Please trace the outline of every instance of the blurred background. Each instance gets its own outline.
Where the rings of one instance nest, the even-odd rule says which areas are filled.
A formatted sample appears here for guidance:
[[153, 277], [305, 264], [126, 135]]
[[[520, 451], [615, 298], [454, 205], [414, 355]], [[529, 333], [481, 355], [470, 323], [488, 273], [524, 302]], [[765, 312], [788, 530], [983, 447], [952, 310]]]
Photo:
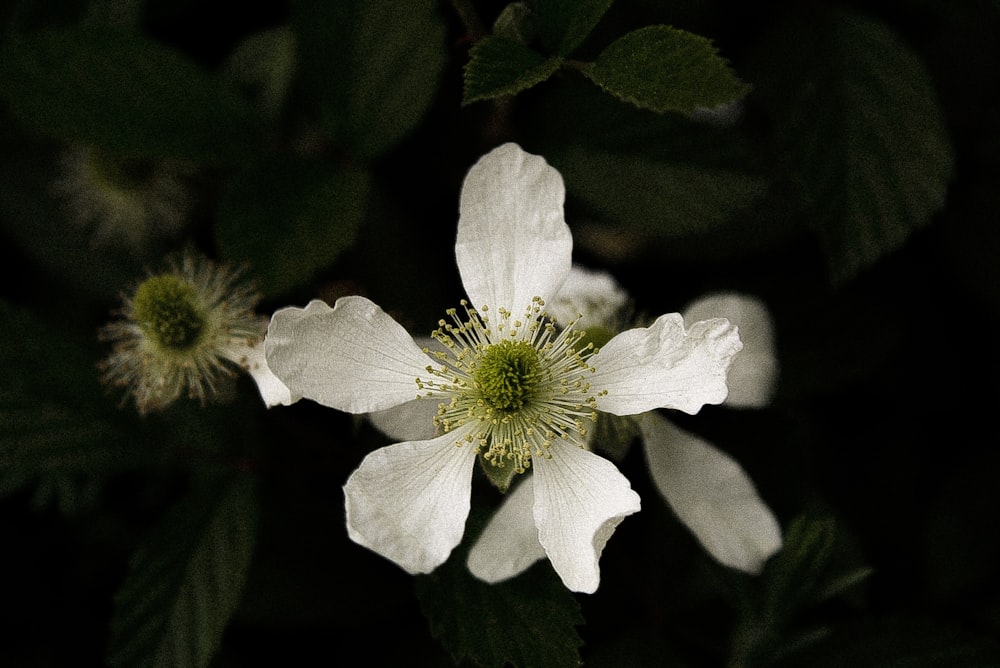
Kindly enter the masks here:
[[[0, 8], [0, 261], [6, 270], [0, 297], [0, 493], [1, 665], [10, 667], [392, 665], [572, 666], [1000, 666], [1000, 486], [996, 485], [1000, 303], [997, 214], [1000, 209], [1000, 3], [986, 0], [874, 0], [863, 2], [614, 1], [513, 3], [369, 0], [221, 3], [166, 0], [40, 2], [24, 0]], [[714, 290], [758, 296], [771, 310], [780, 375], [771, 405], [749, 411], [716, 406], [670, 418], [729, 454], [744, 467], [784, 528], [785, 546], [756, 577], [715, 564], [656, 494], [639, 448], [624, 448], [616, 462], [643, 499], [643, 510], [622, 522], [603, 554], [601, 587], [593, 596], [566, 593], [545, 560], [508, 586], [491, 589], [471, 580], [457, 556], [432, 575], [415, 577], [346, 539], [341, 486], [367, 452], [390, 442], [366, 421], [308, 402], [266, 409], [251, 379], [242, 374], [206, 407], [185, 399], [141, 417], [119, 389], [101, 386], [97, 365], [111, 350], [97, 335], [139, 280], [185, 246], [246, 270], [261, 292], [258, 313], [351, 294], [367, 295], [415, 333], [426, 333], [464, 296], [453, 256], [459, 194], [464, 174], [482, 154], [508, 140], [545, 157], [564, 176], [575, 262], [611, 273], [644, 313], [669, 313]], [[629, 70], [650, 100], [583, 74], [616, 39], [644, 27], [663, 24], [708, 40], [717, 51], [694, 76], [639, 52]], [[477, 480], [467, 538], [474, 536], [500, 495]]]

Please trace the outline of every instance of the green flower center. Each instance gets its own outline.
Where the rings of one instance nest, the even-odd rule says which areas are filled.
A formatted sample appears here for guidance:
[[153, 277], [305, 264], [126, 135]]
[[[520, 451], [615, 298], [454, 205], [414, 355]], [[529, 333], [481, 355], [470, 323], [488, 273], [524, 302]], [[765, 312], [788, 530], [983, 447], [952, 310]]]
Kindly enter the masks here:
[[450, 320], [442, 319], [432, 336], [444, 350], [423, 350], [437, 362], [426, 367], [427, 375], [416, 379], [418, 399], [438, 400], [438, 411], [433, 423], [441, 433], [459, 431], [455, 446], [471, 445], [478, 451], [494, 484], [505, 491], [513, 475], [526, 471], [534, 457], [549, 457], [548, 450], [557, 439], [585, 448], [588, 427], [597, 417], [595, 392], [590, 389], [589, 377], [595, 370], [587, 361], [596, 351], [592, 345], [579, 345], [582, 334], [570, 325], [560, 331], [542, 309], [544, 302], [536, 296], [519, 319], [502, 307], [494, 314], [486, 305], [476, 310], [463, 301], [464, 319], [455, 308], [447, 311]]
[[180, 351], [188, 350], [197, 343], [206, 325], [205, 313], [197, 297], [197, 291], [192, 284], [173, 274], [162, 274], [148, 279], [139, 286], [133, 300], [133, 317], [145, 334], [164, 348]]
[[538, 353], [532, 345], [526, 342], [505, 340], [486, 348], [472, 377], [486, 404], [503, 413], [511, 413], [519, 410], [532, 399], [541, 377]]
[[152, 174], [152, 164], [140, 160], [116, 156], [103, 152], [93, 151], [89, 154], [91, 173], [97, 181], [113, 189], [121, 191], [136, 191], [146, 187]]

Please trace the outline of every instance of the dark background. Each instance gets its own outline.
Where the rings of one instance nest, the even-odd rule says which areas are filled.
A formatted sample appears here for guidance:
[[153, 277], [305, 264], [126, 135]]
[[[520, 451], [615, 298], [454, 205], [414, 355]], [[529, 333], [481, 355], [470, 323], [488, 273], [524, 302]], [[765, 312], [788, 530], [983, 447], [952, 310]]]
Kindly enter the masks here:
[[[612, 272], [645, 313], [671, 312], [710, 290], [735, 290], [759, 296], [772, 310], [781, 372], [777, 396], [767, 409], [741, 411], [708, 405], [697, 416], [670, 416], [739, 460], [788, 532], [796, 521], [822, 535], [795, 545], [800, 551], [757, 579], [715, 565], [657, 496], [635, 447], [618, 464], [643, 499], [643, 511], [622, 523], [603, 554], [601, 587], [594, 595], [576, 595], [583, 615], [581, 658], [587, 666], [998, 666], [1000, 489], [996, 483], [1000, 294], [997, 225], [999, 8], [989, 2], [872, 2], [835, 5], [882, 20], [921, 58], [934, 85], [955, 159], [944, 204], [895, 249], [846, 277], [839, 275], [812, 217], [825, 203], [803, 204], [783, 157], [781, 134], [762, 64], [780, 62], [788, 43], [773, 36], [790, 21], [808, 22], [830, 10], [829, 3], [651, 2], [617, 1], [581, 50], [582, 58], [634, 27], [664, 22], [711, 38], [739, 75], [757, 87], [746, 97], [738, 136], [751, 147], [739, 160], [772, 177], [769, 194], [711, 229], [644, 236], [597, 211], [566, 170], [568, 222], [576, 238], [575, 261]], [[67, 476], [8, 477], [0, 501], [2, 584], [0, 666], [104, 666], [116, 596], [136, 547], [207, 467], [244, 468], [258, 475], [260, 530], [244, 594], [211, 666], [335, 665], [362, 655], [364, 665], [451, 665], [449, 654], [429, 630], [411, 576], [346, 539], [340, 487], [367, 452], [389, 441], [361, 420], [307, 402], [265, 411], [246, 377], [228, 402], [203, 409], [187, 403], [142, 419], [121, 411], [130, 447], [149, 451], [151, 462], [88, 470], [86, 463]], [[481, 154], [509, 139], [561, 166], [568, 146], [600, 140], [582, 133], [611, 119], [618, 130], [655, 121], [568, 72], [503, 102], [462, 105], [462, 75], [471, 36], [450, 5], [442, 3], [449, 54], [430, 107], [397, 144], [369, 162], [373, 186], [355, 242], [326, 267], [289, 289], [266, 294], [259, 312], [349, 293], [366, 294], [419, 334], [462, 297], [453, 252], [460, 179]], [[0, 105], [5, 156], [0, 261], [6, 269], [0, 300], [33, 316], [95, 364], [108, 351], [95, 335], [118, 303], [118, 293], [181, 238], [139, 255], [96, 249], [79, 256], [62, 250], [81, 235], [56, 216], [34, 221], [41, 234], [27, 234], [24, 221], [45, 189], [20, 185], [43, 177], [63, 143]], [[171, 3], [149, 0], [138, 15], [142, 32], [215, 69], [245, 36], [289, 21], [296, 3]], [[60, 399], [34, 384], [25, 394], [14, 381], [2, 407], [0, 469], [16, 470], [24, 408]], [[213, 214], [231, 166], [202, 172], [201, 199], [183, 238], [222, 260]], [[10, 333], [3, 340], [10, 378], [46, 375], [59, 387], [58, 355]], [[86, 10], [85, 2], [56, 16], [39, 4], [16, 3], [3, 11], [8, 37], [25, 15], [30, 25], [71, 24]], [[308, 89], [292, 88], [282, 134], [309, 116]], [[868, 576], [824, 599], [821, 586], [867, 567]], [[475, 486], [474, 508], [497, 502], [492, 488]], [[488, 25], [503, 3], [473, 3]], [[753, 652], [745, 648], [748, 627], [759, 633]], [[350, 161], [334, 144], [322, 155]], [[656, 133], [684, 132], [669, 119]], [[206, 430], [223, 445], [205, 446]], [[117, 412], [114, 394], [100, 400]]]

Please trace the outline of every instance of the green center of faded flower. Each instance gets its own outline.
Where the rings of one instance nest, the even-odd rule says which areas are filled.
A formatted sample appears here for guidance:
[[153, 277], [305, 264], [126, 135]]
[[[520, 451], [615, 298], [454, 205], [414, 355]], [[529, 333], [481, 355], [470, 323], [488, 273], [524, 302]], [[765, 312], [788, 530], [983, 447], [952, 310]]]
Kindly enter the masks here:
[[206, 325], [206, 317], [197, 297], [197, 292], [194, 286], [180, 277], [172, 274], [162, 274], [148, 279], [139, 286], [133, 299], [133, 317], [145, 333], [163, 348], [179, 351], [187, 350], [197, 343]]
[[456, 446], [472, 445], [492, 468], [510, 472], [499, 486], [504, 490], [512, 475], [526, 471], [534, 457], [548, 457], [548, 449], [557, 438], [583, 448], [588, 430], [584, 422], [596, 420], [596, 399], [587, 378], [594, 370], [586, 360], [597, 352], [592, 344], [581, 345], [582, 332], [575, 331], [572, 324], [560, 331], [542, 311], [543, 301], [536, 297], [518, 319], [505, 309], [499, 309], [495, 317], [485, 306], [476, 310], [463, 301], [466, 319], [462, 319], [455, 308], [448, 311], [450, 321], [442, 320], [432, 336], [444, 349], [435, 351], [425, 349], [439, 364], [427, 366], [428, 376], [416, 379], [419, 399], [439, 399], [435, 424], [440, 433], [456, 432]]
[[117, 156], [101, 151], [91, 151], [88, 155], [91, 175], [98, 183], [118, 191], [137, 191], [147, 187], [152, 173], [152, 167], [151, 163], [137, 159]]
[[532, 345], [524, 341], [513, 341], [505, 340], [487, 348], [482, 354], [473, 376], [474, 383], [486, 403], [502, 413], [512, 413], [520, 410], [532, 399], [541, 379], [540, 364], [538, 353]]

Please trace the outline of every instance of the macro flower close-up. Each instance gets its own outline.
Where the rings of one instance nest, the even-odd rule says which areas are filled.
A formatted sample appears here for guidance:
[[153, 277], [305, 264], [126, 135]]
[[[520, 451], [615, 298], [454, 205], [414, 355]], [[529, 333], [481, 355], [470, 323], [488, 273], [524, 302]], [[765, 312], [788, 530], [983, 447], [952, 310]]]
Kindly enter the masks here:
[[[638, 434], [642, 443], [649, 472], [661, 496], [713, 557], [725, 565], [749, 573], [759, 573], [765, 561], [782, 547], [781, 529], [776, 518], [759, 497], [751, 480], [734, 459], [703, 439], [675, 425], [661, 412], [649, 411], [631, 418], [602, 416], [598, 419], [615, 422], [613, 429], [591, 431], [587, 446], [596, 451], [617, 451]], [[682, 312], [687, 321], [724, 317], [739, 328], [744, 346], [728, 369], [729, 394], [722, 405], [746, 407], [765, 405], [774, 391], [776, 363], [769, 316], [765, 305], [747, 295], [715, 294], [698, 299]], [[505, 501], [470, 551], [468, 562], [471, 571], [486, 581], [496, 582], [515, 576], [543, 556], [530, 520], [532, 497], [529, 485], [523, 485]], [[575, 317], [592, 338], [608, 338], [626, 325], [629, 297], [610, 275], [574, 266], [569, 278], [554, 300], [552, 312], [557, 323], [569, 323]], [[623, 443], [602, 443], [602, 437], [627, 441]]]
[[[0, 261], [9, 270], [0, 296], [0, 523], [3, 527], [0, 668], [264, 668], [327, 665], [445, 668], [998, 668], [1000, 653], [1000, 488], [989, 479], [1000, 463], [994, 439], [1000, 353], [987, 339], [999, 324], [1000, 0], [779, 2], [602, 0], [275, 0], [219, 6], [169, 0], [10, 0], [0, 10]], [[928, 336], [927, 319], [940, 312], [962, 315], [944, 338]]]
[[264, 345], [269, 368], [293, 393], [343, 411], [366, 414], [416, 400], [437, 404], [435, 438], [391, 445], [369, 454], [345, 484], [348, 532], [355, 541], [387, 557], [411, 573], [428, 573], [445, 561], [462, 538], [468, 512], [473, 467], [478, 459], [509, 477], [532, 468], [532, 513], [542, 549], [569, 590], [593, 593], [599, 585], [599, 556], [619, 521], [640, 509], [640, 500], [614, 465], [586, 449], [587, 435], [600, 413], [635, 415], [663, 406], [695, 414], [705, 403], [720, 403], [726, 396], [725, 373], [741, 346], [736, 328], [723, 318], [685, 324], [679, 314], [660, 315], [649, 327], [626, 330], [599, 348], [578, 345], [584, 333], [569, 323], [560, 329], [544, 314], [545, 301], [555, 295], [571, 269], [572, 238], [563, 217], [564, 188], [560, 175], [540, 157], [528, 154], [515, 144], [505, 144], [488, 153], [468, 172], [462, 189], [456, 258], [469, 301], [442, 320], [432, 336], [445, 350], [421, 349], [396, 321], [364, 297], [342, 297], [332, 308], [317, 299], [304, 308], [285, 308], [274, 313]]

